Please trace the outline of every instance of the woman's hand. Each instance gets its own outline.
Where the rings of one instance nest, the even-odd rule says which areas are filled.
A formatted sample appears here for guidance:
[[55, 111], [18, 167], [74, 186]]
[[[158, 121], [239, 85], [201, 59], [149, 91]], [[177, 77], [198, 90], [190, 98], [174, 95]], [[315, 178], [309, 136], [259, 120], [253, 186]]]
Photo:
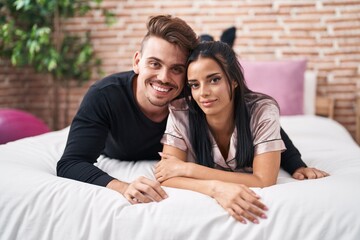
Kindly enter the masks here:
[[267, 218], [263, 211], [267, 210], [267, 207], [261, 202], [259, 200], [260, 197], [254, 192], [246, 186], [241, 184], [229, 183], [218, 181], [214, 181], [213, 193], [212, 197], [232, 216], [237, 220], [245, 224], [247, 219], [254, 223], [259, 223], [257, 217], [263, 218]]
[[159, 153], [162, 158], [162, 160], [157, 163], [155, 167], [154, 173], [155, 173], [156, 180], [160, 182], [160, 183], [170, 178], [177, 177], [186, 176], [187, 169], [187, 165], [190, 165], [174, 156], [164, 153]]
[[298, 168], [293, 174], [292, 177], [299, 180], [308, 179], [313, 179], [322, 178], [328, 176], [329, 176], [329, 174], [323, 171], [319, 170], [315, 168], [304, 167], [300, 167], [302, 168]]

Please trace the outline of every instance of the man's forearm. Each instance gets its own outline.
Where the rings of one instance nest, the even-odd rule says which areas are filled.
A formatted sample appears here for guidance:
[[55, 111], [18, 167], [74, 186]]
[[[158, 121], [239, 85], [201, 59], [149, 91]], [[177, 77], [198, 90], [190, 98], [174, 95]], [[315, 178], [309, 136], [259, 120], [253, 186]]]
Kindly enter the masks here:
[[109, 182], [106, 186], [108, 188], [116, 191], [122, 194], [124, 194], [129, 184], [125, 182], [120, 181], [116, 179], [113, 179], [113, 180]]
[[281, 128], [281, 131], [280, 131], [282, 139], [285, 145], [286, 149], [285, 151], [281, 153], [281, 167], [287, 172], [291, 175], [299, 168], [302, 167], [307, 167], [305, 163], [303, 161], [301, 157], [301, 155], [299, 151], [295, 146], [285, 131]]
[[57, 163], [57, 174], [58, 176], [76, 180], [79, 181], [97, 185], [105, 187], [108, 183], [114, 179], [114, 178], [110, 176], [105, 172], [95, 166], [91, 163], [85, 161], [71, 160], [63, 158]]

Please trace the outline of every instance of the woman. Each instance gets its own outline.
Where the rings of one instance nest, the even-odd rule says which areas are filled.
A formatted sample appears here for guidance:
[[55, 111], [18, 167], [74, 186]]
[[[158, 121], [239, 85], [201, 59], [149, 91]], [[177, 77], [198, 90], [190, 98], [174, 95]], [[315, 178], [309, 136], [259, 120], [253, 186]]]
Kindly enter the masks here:
[[[188, 87], [184, 88], [186, 98], [174, 101], [170, 106], [170, 113], [165, 133], [162, 140], [163, 146], [162, 159], [155, 168], [155, 175], [158, 181], [167, 186], [187, 189], [197, 191], [215, 198], [220, 205], [239, 221], [245, 223], [245, 219], [258, 223], [257, 217], [266, 218], [264, 211], [266, 207], [248, 187], [267, 187], [276, 183], [280, 165], [281, 152], [286, 149], [280, 135], [279, 108], [275, 100], [266, 95], [253, 92], [247, 88], [241, 68], [235, 53], [227, 44], [219, 42], [203, 42], [195, 49], [188, 60]], [[316, 169], [321, 177], [327, 174]]]

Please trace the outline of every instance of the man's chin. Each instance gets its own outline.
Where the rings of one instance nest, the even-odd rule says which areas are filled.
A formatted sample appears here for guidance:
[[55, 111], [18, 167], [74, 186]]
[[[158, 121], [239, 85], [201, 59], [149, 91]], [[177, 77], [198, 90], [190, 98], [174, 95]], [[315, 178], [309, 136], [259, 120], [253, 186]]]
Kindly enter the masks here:
[[165, 100], [156, 99], [152, 99], [148, 98], [148, 101], [154, 106], [160, 107], [164, 107], [168, 106], [168, 105], [170, 102], [170, 100], [166, 99], [167, 100], [163, 99]]

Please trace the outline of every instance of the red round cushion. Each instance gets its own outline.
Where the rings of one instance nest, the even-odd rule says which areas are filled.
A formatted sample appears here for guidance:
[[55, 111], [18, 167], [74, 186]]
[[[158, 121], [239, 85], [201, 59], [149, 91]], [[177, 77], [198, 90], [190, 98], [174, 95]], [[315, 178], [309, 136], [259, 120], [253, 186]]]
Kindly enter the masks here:
[[13, 109], [0, 109], [0, 144], [6, 143], [12, 141], [23, 138], [37, 135], [45, 133], [50, 131], [47, 125], [42, 121], [33, 115], [27, 112], [19, 110]]

